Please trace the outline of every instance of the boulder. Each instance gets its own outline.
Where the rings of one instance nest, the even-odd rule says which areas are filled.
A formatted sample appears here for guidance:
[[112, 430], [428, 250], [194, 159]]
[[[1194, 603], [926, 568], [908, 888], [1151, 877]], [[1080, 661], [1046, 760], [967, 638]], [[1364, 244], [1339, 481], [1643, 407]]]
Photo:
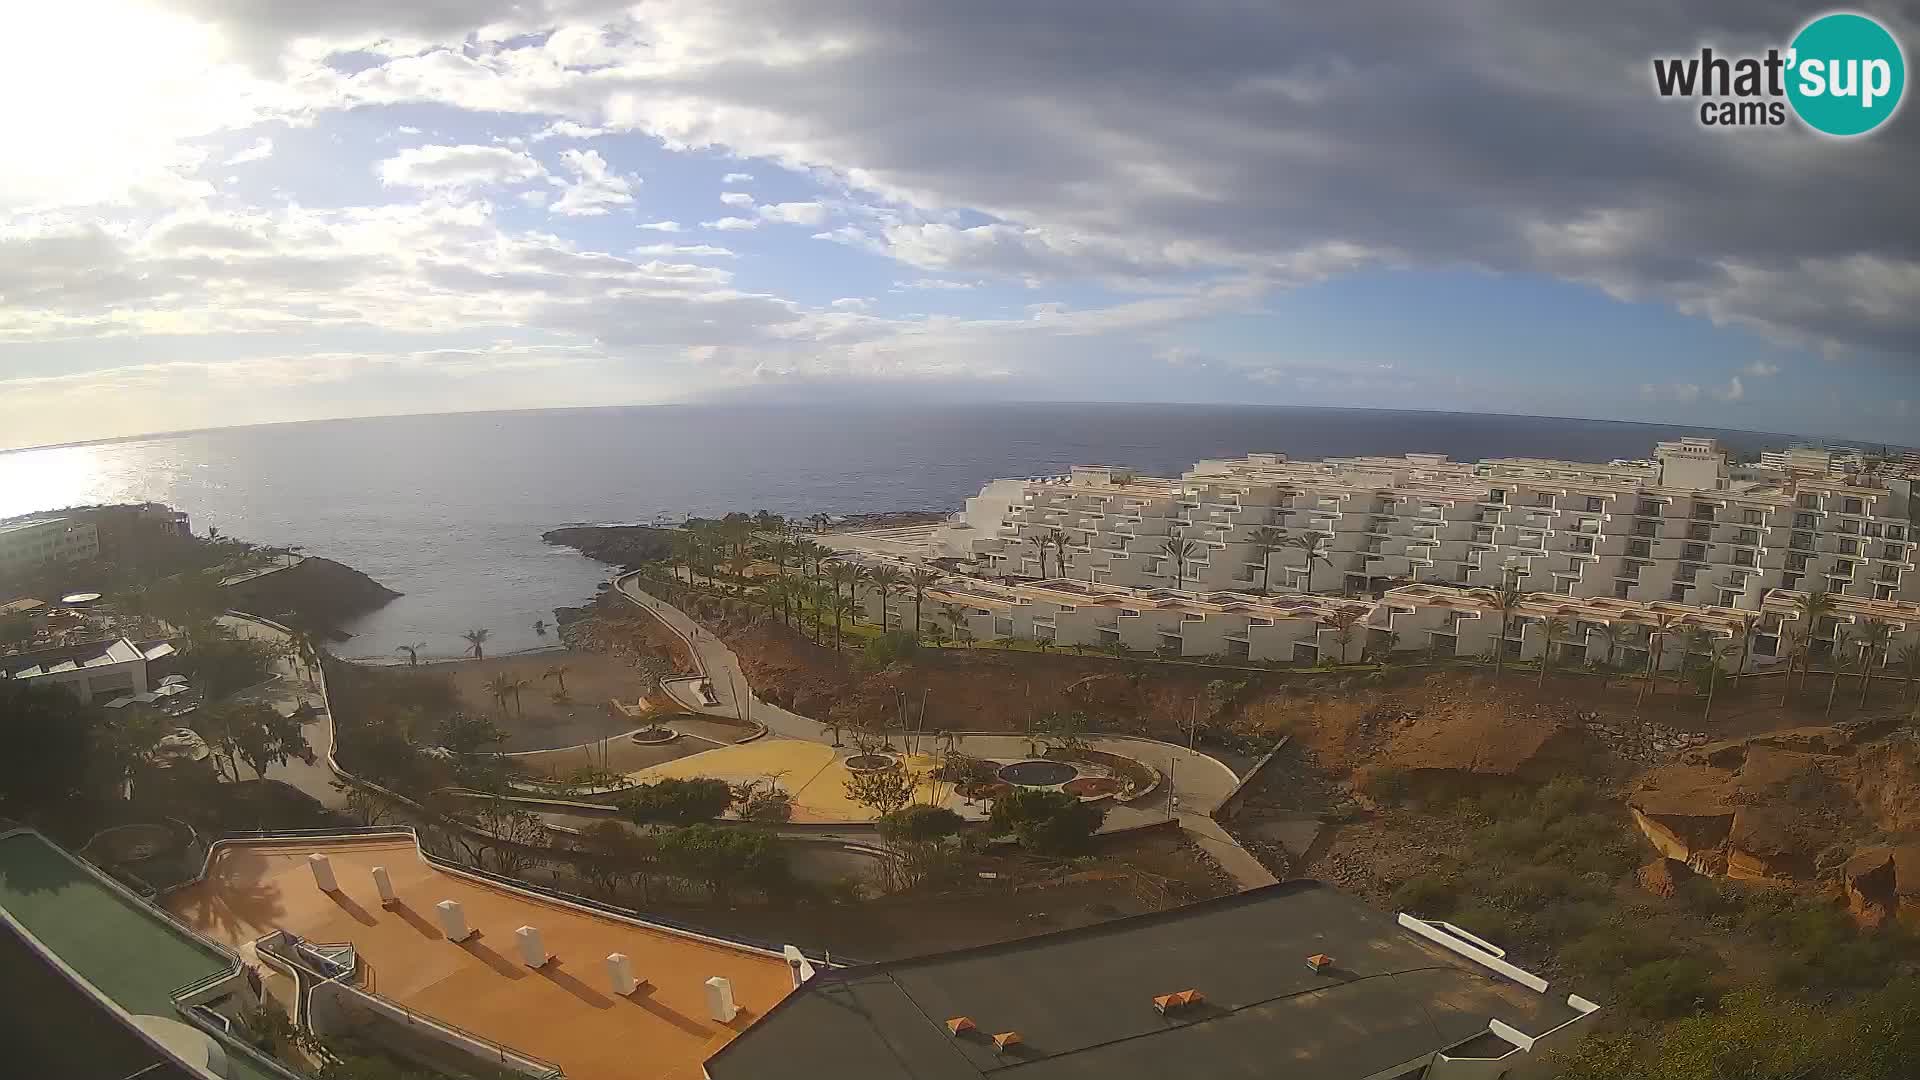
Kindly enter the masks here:
[[1895, 853], [1887, 847], [1873, 847], [1858, 852], [1847, 861], [1843, 870], [1843, 884], [1849, 912], [1862, 927], [1878, 928], [1893, 918], [1899, 909], [1899, 894]]
[[1685, 863], [1673, 858], [1660, 858], [1639, 868], [1635, 876], [1640, 885], [1650, 893], [1663, 898], [1671, 898], [1682, 884], [1696, 875]]

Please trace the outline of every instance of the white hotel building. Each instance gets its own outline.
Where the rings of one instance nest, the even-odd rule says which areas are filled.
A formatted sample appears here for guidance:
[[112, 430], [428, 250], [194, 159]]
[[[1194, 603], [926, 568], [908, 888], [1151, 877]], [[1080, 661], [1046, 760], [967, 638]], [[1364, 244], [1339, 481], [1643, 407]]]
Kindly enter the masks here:
[[[1299, 593], [1350, 595], [1367, 607], [1364, 627], [1395, 635], [1394, 649], [1452, 648], [1471, 656], [1492, 647], [1482, 604], [1460, 588], [1497, 588], [1508, 578], [1533, 595], [1505, 647], [1515, 656], [1538, 656], [1544, 619], [1560, 615], [1577, 623], [1575, 640], [1555, 642], [1556, 659], [1602, 658], [1603, 628], [1622, 622], [1645, 625], [1664, 611], [1724, 634], [1747, 613], [1761, 613], [1751, 666], [1769, 663], [1793, 593], [1819, 588], [1835, 595], [1838, 617], [1815, 634], [1830, 641], [1837, 625], [1877, 619], [1895, 626], [1895, 646], [1920, 637], [1920, 574], [1916, 574], [1916, 481], [1808, 468], [1744, 467], [1738, 480], [1716, 441], [1692, 438], [1658, 444], [1653, 460], [1601, 464], [1529, 459], [1452, 462], [1440, 454], [1295, 462], [1275, 453], [1200, 462], [1179, 479], [1142, 477], [1119, 467], [1075, 467], [1068, 476], [991, 482], [929, 540], [929, 557], [946, 560], [974, 580], [944, 599], [977, 611], [976, 637], [1049, 636], [1064, 644], [1114, 644], [1259, 659], [1304, 660], [1300, 643], [1328, 656], [1327, 603]], [[1298, 546], [1262, 553], [1252, 535], [1264, 527], [1324, 538], [1312, 565]], [[1179, 568], [1164, 546], [1175, 535], [1193, 543], [1196, 554]], [[1178, 612], [1171, 635], [1149, 611]], [[1068, 618], [1111, 605], [1127, 615]], [[1369, 635], [1359, 633], [1348, 657], [1356, 660]], [[1291, 623], [1294, 633], [1249, 629]], [[1041, 595], [1083, 589], [1080, 599]]]

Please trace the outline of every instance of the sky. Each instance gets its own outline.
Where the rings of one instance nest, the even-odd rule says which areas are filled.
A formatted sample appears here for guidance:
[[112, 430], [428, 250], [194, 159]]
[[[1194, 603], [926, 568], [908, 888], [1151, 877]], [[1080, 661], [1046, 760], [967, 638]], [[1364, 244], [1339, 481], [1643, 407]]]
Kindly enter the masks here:
[[[274, 0], [60, 0], [0, 17], [0, 448], [233, 424], [399, 413], [689, 401], [1010, 400], [1222, 402], [1422, 408], [1626, 419], [1920, 444], [1920, 121], [1909, 106], [1871, 136], [1834, 140], [1803, 127], [1703, 128], [1694, 106], [1653, 93], [1652, 57], [1784, 45], [1816, 8], [1761, 0], [1540, 4], [1522, 0], [1284, 2], [924, 0]], [[1920, 3], [1865, 6], [1914, 51]]]

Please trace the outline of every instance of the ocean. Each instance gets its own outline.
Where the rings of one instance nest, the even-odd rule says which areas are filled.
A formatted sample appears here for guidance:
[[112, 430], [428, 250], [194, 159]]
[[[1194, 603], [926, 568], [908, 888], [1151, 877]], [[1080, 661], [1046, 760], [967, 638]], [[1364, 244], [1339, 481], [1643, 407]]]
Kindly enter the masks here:
[[553, 645], [532, 624], [591, 597], [608, 568], [540, 540], [543, 531], [566, 524], [645, 523], [657, 516], [767, 510], [788, 515], [955, 508], [991, 477], [1059, 474], [1075, 463], [1118, 464], [1152, 474], [1176, 474], [1199, 459], [1273, 450], [1301, 458], [1436, 451], [1464, 460], [1495, 456], [1535, 456], [1593, 460], [1648, 456], [1655, 441], [1691, 433], [1717, 436], [1741, 451], [1789, 445], [1789, 436], [1583, 420], [1376, 410], [1174, 405], [1032, 403], [846, 407], [659, 406], [398, 417], [258, 426], [0, 453], [0, 517], [96, 502], [157, 501], [190, 513], [194, 526], [269, 545], [294, 545], [357, 568], [406, 595], [344, 629], [353, 636], [335, 650], [345, 657], [392, 659], [396, 646], [424, 640], [431, 657], [459, 655], [467, 628], [488, 627], [490, 652], [506, 653]]

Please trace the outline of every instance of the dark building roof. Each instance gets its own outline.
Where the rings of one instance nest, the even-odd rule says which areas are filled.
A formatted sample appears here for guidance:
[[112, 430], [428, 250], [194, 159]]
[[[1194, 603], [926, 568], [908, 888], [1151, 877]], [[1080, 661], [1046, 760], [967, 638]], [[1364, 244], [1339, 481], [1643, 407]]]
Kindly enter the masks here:
[[[1518, 985], [1401, 927], [1395, 920], [1315, 882], [1289, 882], [1166, 912], [987, 947], [889, 963], [822, 971], [705, 1063], [712, 1080], [777, 1080], [782, 1077], [895, 1078], [973, 1080], [1016, 1065], [1021, 1080], [1287, 1076], [1357, 1078], [1475, 1039], [1497, 1018], [1532, 1036], [1582, 1015], [1568, 1004]], [[1192, 989], [1205, 1000], [1161, 1014], [1152, 999]], [[971, 1034], [950, 1036], [945, 1022], [964, 1015], [977, 1026]], [[992, 1035], [1017, 1030], [1021, 1042], [1004, 1053], [996, 1050]], [[1333, 958], [1324, 972], [1311, 970], [1307, 957], [1318, 954]]]

